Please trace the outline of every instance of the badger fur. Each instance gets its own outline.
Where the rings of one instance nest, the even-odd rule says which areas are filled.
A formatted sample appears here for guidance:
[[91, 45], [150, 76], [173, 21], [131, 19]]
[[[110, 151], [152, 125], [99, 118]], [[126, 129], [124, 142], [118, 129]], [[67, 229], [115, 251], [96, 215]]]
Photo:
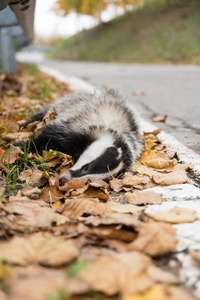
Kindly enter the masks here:
[[[115, 176], [131, 169], [140, 154], [141, 147], [141, 143], [139, 138], [138, 127], [134, 113], [131, 107], [126, 103], [124, 98], [115, 90], [107, 88], [93, 93], [88, 93], [70, 94], [58, 100], [34, 115], [25, 125], [35, 121], [42, 120], [46, 113], [50, 108], [54, 107], [57, 114], [52, 122], [44, 129], [40, 135], [34, 138], [29, 144], [29, 150], [34, 153], [36, 150], [40, 153], [45, 149], [51, 149], [60, 151], [68, 154], [73, 157], [74, 165], [60, 176], [60, 186], [69, 180], [90, 177], [95, 178], [108, 179], [111, 175]], [[24, 146], [24, 143], [16, 143], [17, 146]]]

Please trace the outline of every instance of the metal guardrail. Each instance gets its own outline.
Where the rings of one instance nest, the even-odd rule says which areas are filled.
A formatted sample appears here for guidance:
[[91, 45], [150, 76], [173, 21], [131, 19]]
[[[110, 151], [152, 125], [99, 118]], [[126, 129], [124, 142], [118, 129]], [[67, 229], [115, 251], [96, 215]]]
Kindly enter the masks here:
[[30, 43], [33, 38], [34, 13], [36, 0], [0, 0], [0, 42], [1, 52], [2, 68], [3, 72], [9, 72], [7, 73], [15, 72], [16, 68], [15, 55], [15, 51], [13, 45], [13, 38], [17, 37], [18, 46], [24, 45]]

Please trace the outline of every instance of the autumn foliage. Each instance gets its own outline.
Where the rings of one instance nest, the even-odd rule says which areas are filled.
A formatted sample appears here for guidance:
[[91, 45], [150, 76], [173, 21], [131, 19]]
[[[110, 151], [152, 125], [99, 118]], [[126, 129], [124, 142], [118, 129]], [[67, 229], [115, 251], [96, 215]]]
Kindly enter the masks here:
[[127, 5], [132, 6], [138, 5], [139, 3], [144, 1], [138, 0], [116, 0], [118, 1], [110, 0], [57, 0], [55, 6], [54, 4], [53, 11], [54, 11], [58, 14], [62, 14], [62, 15], [66, 16], [69, 12], [74, 11], [79, 14], [82, 14], [91, 15], [99, 20], [100, 20], [100, 13], [107, 8], [109, 4], [114, 4], [115, 6], [119, 6], [124, 8], [126, 10]]

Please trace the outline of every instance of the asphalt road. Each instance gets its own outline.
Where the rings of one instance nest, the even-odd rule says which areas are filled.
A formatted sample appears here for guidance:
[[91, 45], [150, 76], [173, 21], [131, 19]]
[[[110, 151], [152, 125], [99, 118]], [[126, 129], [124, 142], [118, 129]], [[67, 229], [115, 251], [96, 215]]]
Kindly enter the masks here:
[[[72, 75], [80, 78], [97, 87], [108, 85], [118, 88], [122, 91], [135, 106], [140, 114], [145, 120], [150, 121], [153, 116], [167, 114], [167, 118], [166, 123], [156, 123], [157, 126], [173, 136], [196, 153], [200, 154], [200, 67], [196, 66], [150, 65], [121, 64], [77, 62], [51, 61], [44, 61], [42, 64], [53, 68], [67, 75]], [[133, 95], [138, 91], [144, 93], [141, 95]]]

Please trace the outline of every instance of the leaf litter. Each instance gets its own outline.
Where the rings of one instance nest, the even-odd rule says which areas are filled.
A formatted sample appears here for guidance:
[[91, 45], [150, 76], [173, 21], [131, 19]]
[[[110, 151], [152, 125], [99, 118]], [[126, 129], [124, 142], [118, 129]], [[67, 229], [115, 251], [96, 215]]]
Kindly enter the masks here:
[[[111, 178], [110, 183], [90, 178], [83, 180], [72, 180], [59, 187], [58, 179], [61, 173], [73, 165], [71, 158], [66, 154], [51, 150], [43, 152], [43, 155], [29, 153], [28, 149], [21, 150], [8, 144], [16, 140], [24, 140], [33, 134], [37, 134], [51, 121], [55, 114], [53, 110], [48, 112], [42, 122], [36, 122], [27, 129], [23, 128], [23, 121], [29, 114], [65, 94], [72, 91], [64, 84], [40, 72], [33, 66], [20, 65], [18, 76], [1, 75], [1, 103], [0, 112], [1, 116], [0, 175], [0, 275], [1, 299], [27, 300], [58, 299], [73, 299], [77, 296], [81, 299], [91, 298], [90, 293], [95, 293], [103, 299], [120, 298], [126, 300], [168, 300], [195, 299], [176, 285], [181, 283], [176, 276], [155, 266], [152, 259], [174, 251], [177, 243], [176, 232], [171, 225], [183, 222], [194, 222], [196, 211], [176, 208], [168, 212], [149, 214], [144, 213], [146, 205], [160, 205], [163, 200], [161, 195], [146, 189], [159, 185], [169, 185], [188, 182], [187, 171], [193, 168], [192, 164], [177, 164], [177, 154], [170, 151], [169, 147], [163, 144], [157, 136], [160, 130], [144, 133], [141, 137], [144, 143], [144, 148], [140, 159], [133, 168], [133, 172], [126, 172], [122, 178]], [[199, 262], [199, 252], [191, 252], [192, 257]], [[21, 131], [17, 132], [19, 126]]]

